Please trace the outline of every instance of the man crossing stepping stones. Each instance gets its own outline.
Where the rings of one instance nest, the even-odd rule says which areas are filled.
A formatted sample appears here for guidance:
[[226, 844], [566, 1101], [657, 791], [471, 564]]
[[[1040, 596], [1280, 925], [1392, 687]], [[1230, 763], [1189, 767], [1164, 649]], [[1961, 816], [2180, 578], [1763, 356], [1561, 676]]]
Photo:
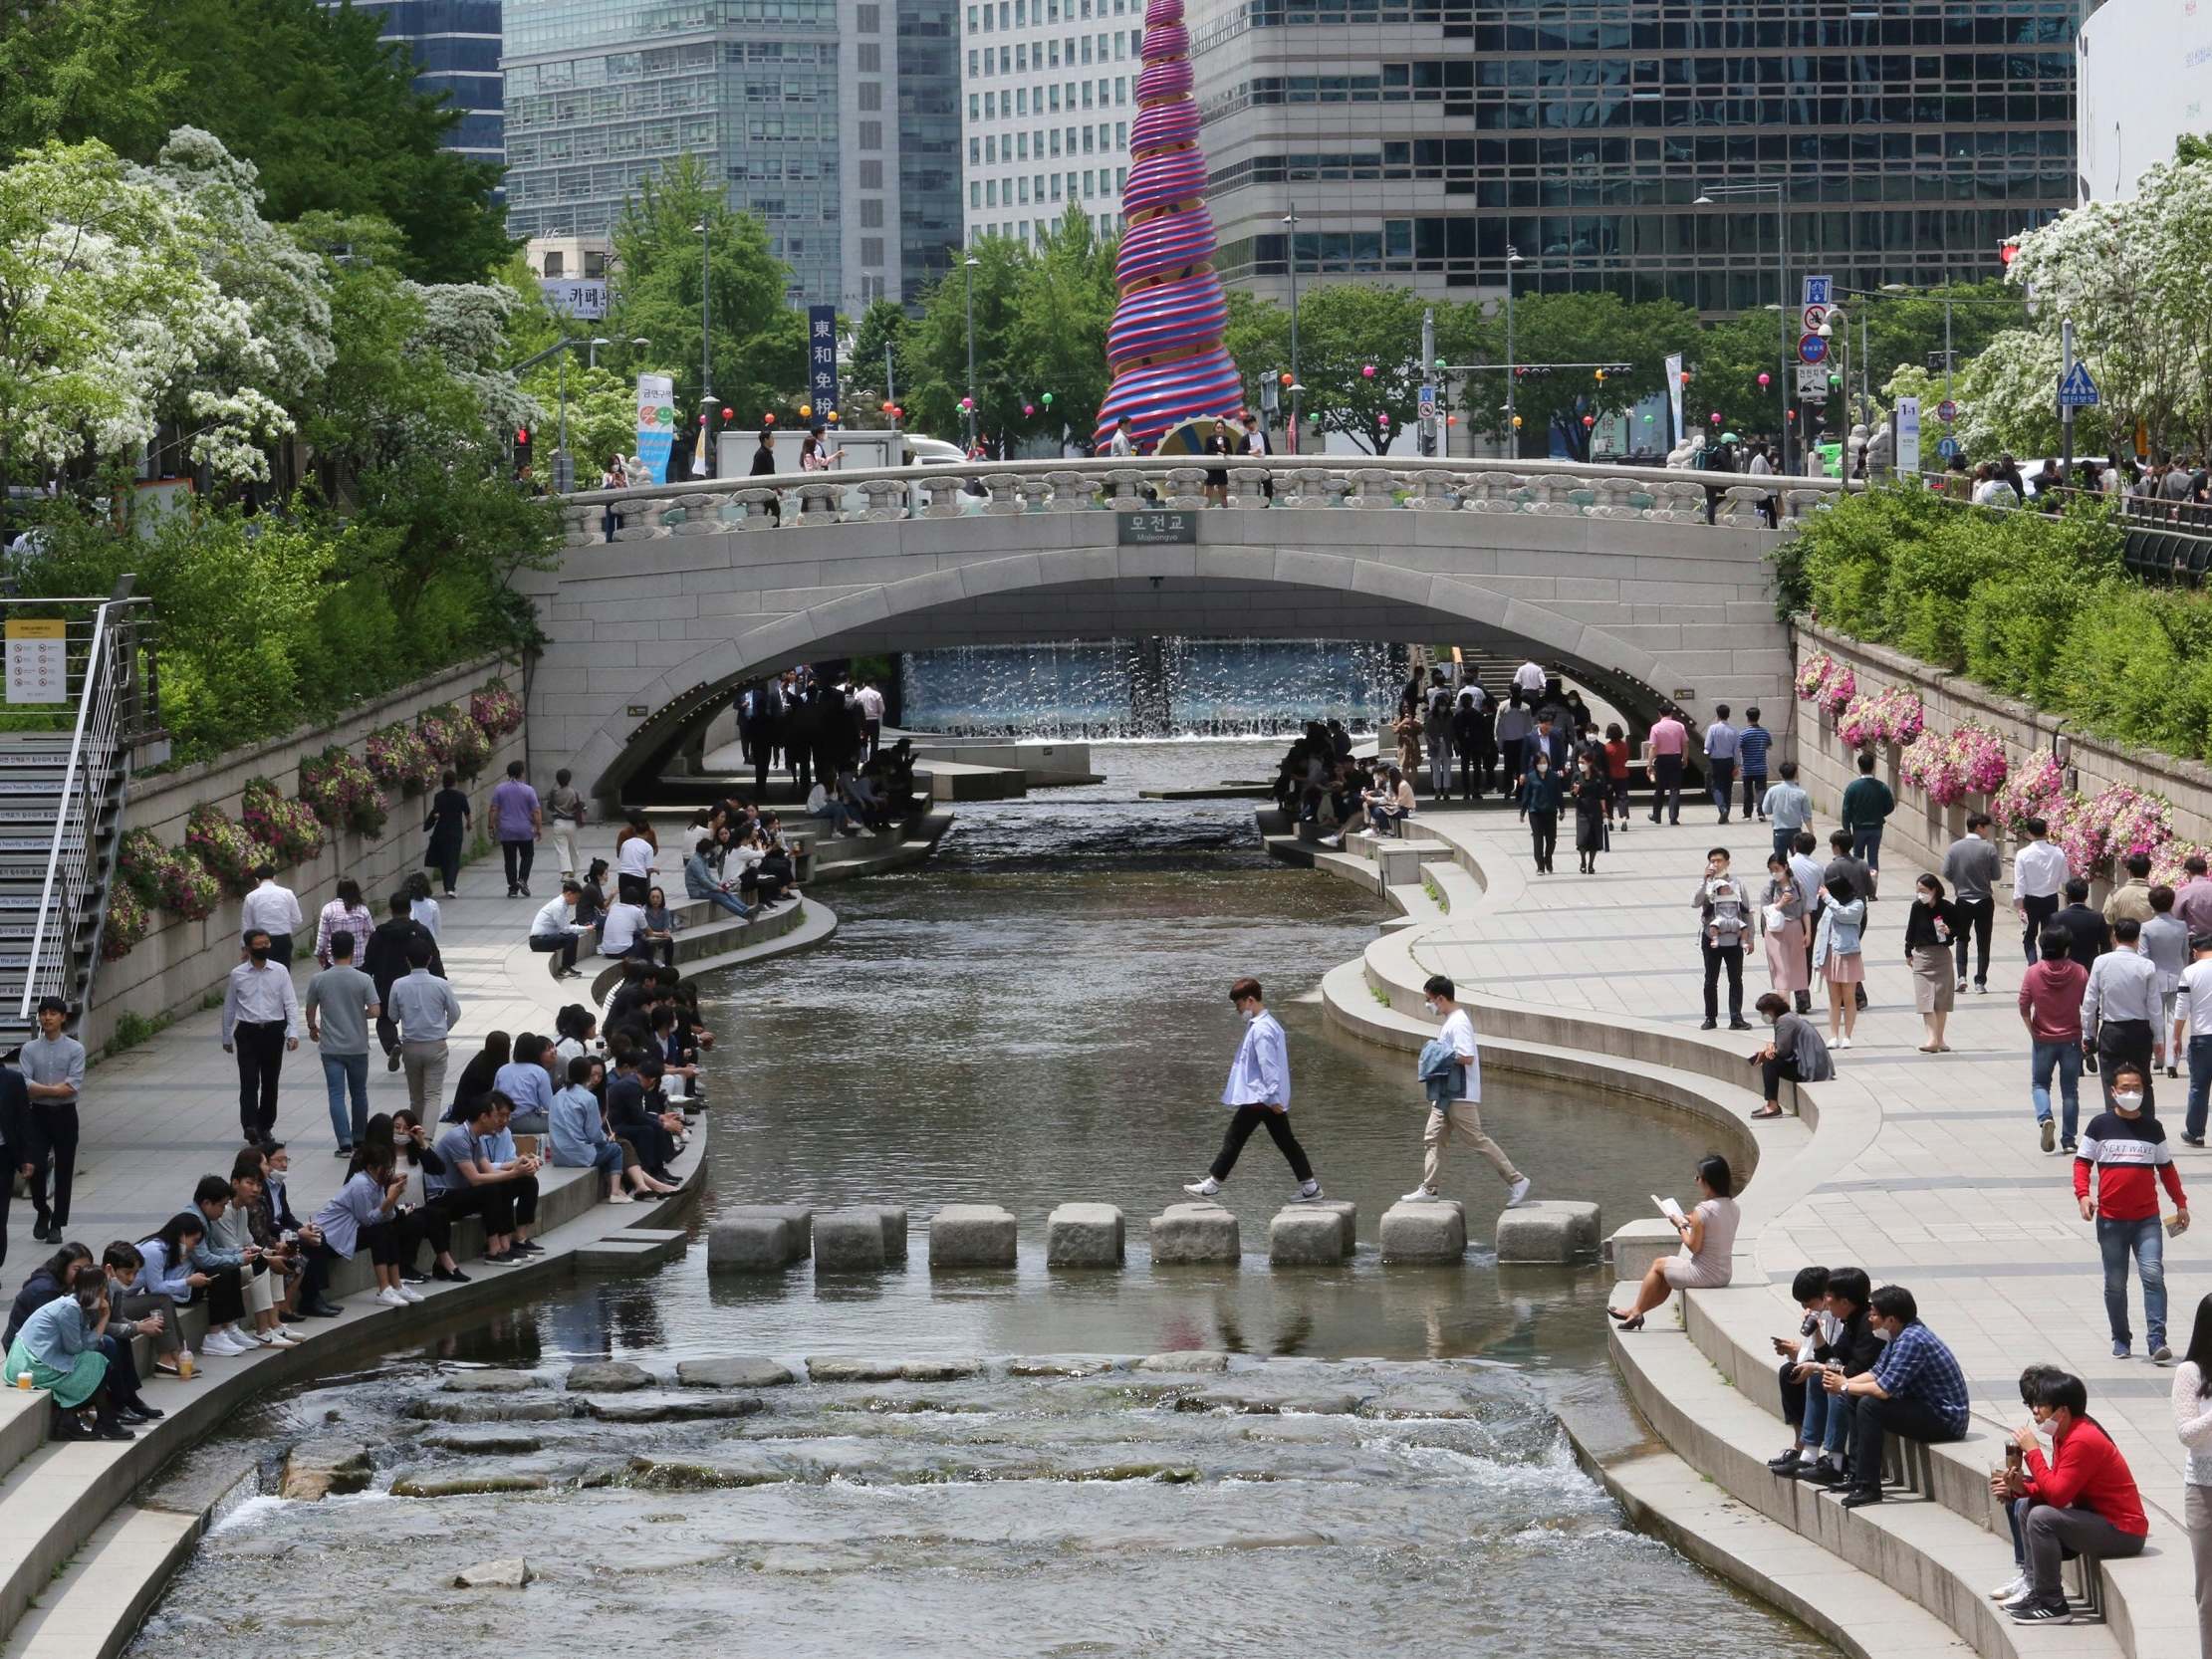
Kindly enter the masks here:
[[1432, 1016], [1441, 1016], [1444, 1024], [1431, 1046], [1449, 1053], [1449, 1065], [1433, 1071], [1425, 1051], [1421, 1072], [1431, 1100], [1423, 1139], [1424, 1159], [1421, 1183], [1401, 1200], [1412, 1204], [1438, 1198], [1437, 1184], [1447, 1140], [1457, 1134], [1488, 1159], [1509, 1188], [1507, 1208], [1517, 1207], [1526, 1199], [1532, 1183], [1484, 1130], [1479, 1112], [1480, 1086], [1479, 1053], [1470, 1016], [1456, 1001], [1454, 983], [1439, 973], [1424, 982], [1425, 1009]]
[[1245, 1030], [1221, 1101], [1233, 1111], [1221, 1149], [1204, 1179], [1183, 1185], [1186, 1192], [1205, 1199], [1219, 1194], [1253, 1130], [1264, 1126], [1300, 1183], [1292, 1202], [1318, 1201], [1324, 1193], [1289, 1122], [1291, 1085], [1285, 1034], [1280, 1024], [1264, 1007], [1261, 982], [1246, 976], [1230, 986], [1230, 999], [1245, 1022]]

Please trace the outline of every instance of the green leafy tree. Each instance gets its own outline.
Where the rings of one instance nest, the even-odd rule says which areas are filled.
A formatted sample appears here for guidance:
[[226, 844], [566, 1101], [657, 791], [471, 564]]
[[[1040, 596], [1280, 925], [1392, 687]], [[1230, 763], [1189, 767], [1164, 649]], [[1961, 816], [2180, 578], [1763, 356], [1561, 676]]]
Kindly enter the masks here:
[[922, 315], [911, 331], [913, 386], [903, 399], [914, 431], [952, 441], [963, 441], [969, 426], [959, 404], [967, 392], [969, 292], [972, 281], [976, 378], [976, 432], [997, 434], [1011, 414], [1018, 420], [1020, 389], [1014, 383], [1015, 366], [1010, 357], [1018, 317], [1019, 289], [1028, 251], [1015, 239], [995, 235], [978, 238], [965, 251], [972, 266], [957, 265], [924, 295]]
[[1010, 335], [1015, 364], [1007, 380], [1008, 409], [1000, 424], [1027, 437], [1044, 437], [1059, 443], [1064, 431], [1086, 439], [1093, 433], [1110, 382], [1105, 344], [1118, 295], [1112, 276], [1118, 241], [1099, 238], [1081, 204], [1071, 200], [1060, 223], [1040, 239], [1021, 266], [1016, 285], [1016, 321]]
[[[1513, 359], [1520, 364], [1586, 364], [1591, 366], [1528, 369], [1516, 378], [1515, 404], [1524, 423], [1519, 436], [1521, 451], [1543, 453], [1555, 442], [1577, 460], [1589, 457], [1590, 431], [1584, 417], [1600, 420], [1625, 412], [1643, 398], [1664, 389], [1664, 359], [1669, 353], [1692, 351], [1698, 338], [1695, 314], [1673, 300], [1628, 303], [1612, 292], [1582, 292], [1527, 295], [1516, 300]], [[1462, 317], [1454, 332], [1489, 361], [1505, 361], [1503, 309], [1476, 320]], [[1479, 392], [1471, 412], [1477, 429], [1501, 437], [1507, 433], [1501, 393]]]
[[[888, 423], [880, 408], [894, 394], [902, 400], [909, 395], [913, 379], [909, 365], [911, 322], [898, 302], [885, 298], [872, 302], [861, 315], [855, 333], [850, 364], [845, 375], [845, 396], [849, 406], [847, 425], [871, 427]], [[886, 362], [891, 380], [886, 387]]]
[[[569, 363], [566, 378], [566, 421], [576, 489], [596, 489], [600, 472], [615, 453], [626, 455], [636, 447], [636, 401], [633, 382], [622, 378], [607, 366], [589, 367], [580, 356]], [[562, 397], [562, 377], [558, 360], [550, 360], [531, 371], [522, 381], [522, 390], [541, 408], [542, 436], [549, 451], [558, 435]]]
[[1410, 290], [1357, 284], [1331, 284], [1302, 294], [1299, 309], [1299, 375], [1303, 385], [1302, 412], [1310, 432], [1339, 431], [1373, 455], [1385, 454], [1398, 438], [1411, 436], [1423, 370], [1419, 358], [1424, 301]]

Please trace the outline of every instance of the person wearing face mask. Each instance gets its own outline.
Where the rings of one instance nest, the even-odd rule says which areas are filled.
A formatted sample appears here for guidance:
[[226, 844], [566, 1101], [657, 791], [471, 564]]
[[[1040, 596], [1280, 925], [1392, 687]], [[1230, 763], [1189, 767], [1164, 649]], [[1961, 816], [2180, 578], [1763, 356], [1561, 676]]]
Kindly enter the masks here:
[[2155, 1112], [2154, 1092], [2149, 1077], [2155, 1040], [2153, 1028], [2161, 1012], [2156, 965], [2139, 951], [2140, 925], [2130, 916], [2121, 916], [2112, 926], [2113, 948], [2094, 958], [2082, 1008], [2085, 1046], [2093, 1046], [2108, 1107], [2112, 1102], [2115, 1077], [2122, 1066], [2133, 1066], [2143, 1081], [2143, 1111]]
[[1940, 877], [1924, 873], [1915, 884], [1914, 903], [1909, 907], [1904, 940], [1904, 957], [1913, 974], [1916, 1006], [1926, 1030], [1927, 1041], [1918, 1047], [1922, 1054], [1945, 1053], [1944, 1029], [1956, 998], [1951, 979], [1951, 945], [1961, 926], [1958, 910], [1946, 894]]
[[1846, 1465], [1850, 1416], [1845, 1396], [1828, 1386], [1830, 1374], [1847, 1379], [1867, 1373], [1881, 1356], [1884, 1347], [1871, 1330], [1867, 1304], [1871, 1289], [1866, 1273], [1850, 1266], [1829, 1272], [1827, 1308], [1835, 1324], [1820, 1358], [1821, 1371], [1810, 1379], [1828, 1399], [1819, 1456], [1800, 1460], [1794, 1470], [1777, 1471], [1828, 1490], [1847, 1485]]
[[[2031, 1409], [2033, 1420], [2014, 1433], [2025, 1468], [2005, 1479], [2024, 1561], [2024, 1587], [2004, 1608], [2016, 1623], [2052, 1623], [2070, 1616], [2061, 1578], [2063, 1558], [2071, 1553], [2096, 1560], [2134, 1557], [2142, 1552], [2149, 1528], [2139, 1493], [2125, 1461], [2101, 1425], [2087, 1414], [2087, 1385], [2077, 1376], [2052, 1370], [2037, 1378]], [[2042, 1441], [2052, 1442], [2048, 1456]]]
[[1433, 1093], [1423, 1139], [1424, 1158], [1421, 1184], [1402, 1196], [1402, 1202], [1434, 1202], [1446, 1143], [1454, 1134], [1480, 1151], [1508, 1186], [1507, 1208], [1517, 1207], [1526, 1200], [1532, 1183], [1483, 1129], [1480, 1113], [1481, 1076], [1479, 1052], [1471, 1018], [1456, 1000], [1454, 982], [1441, 974], [1429, 976], [1423, 987], [1426, 1012], [1444, 1022], [1436, 1040], [1449, 1054], [1452, 1065], [1448, 1084]]
[[1703, 961], [1704, 1031], [1717, 1029], [1719, 975], [1725, 967], [1729, 983], [1729, 1030], [1751, 1030], [1742, 1013], [1744, 948], [1751, 931], [1751, 909], [1746, 888], [1731, 872], [1729, 850], [1714, 846], [1708, 853], [1706, 868], [1691, 901], [1700, 911], [1699, 936]]
[[284, 1054], [298, 1050], [302, 1027], [301, 1010], [288, 968], [273, 962], [268, 932], [257, 927], [246, 936], [247, 960], [232, 968], [227, 981], [220, 1025], [221, 1049], [237, 1057], [241, 1129], [247, 1143], [257, 1143], [272, 1133], [277, 1117], [278, 1084]]
[[1552, 873], [1558, 835], [1558, 820], [1564, 792], [1551, 757], [1544, 749], [1532, 749], [1528, 769], [1520, 791], [1520, 815], [1530, 828], [1536, 868], [1539, 873]]
[[1770, 992], [1759, 997], [1755, 1009], [1773, 1025], [1773, 1038], [1767, 1046], [1749, 1059], [1762, 1069], [1764, 1104], [1749, 1115], [1755, 1119], [1771, 1119], [1783, 1115], [1779, 1099], [1780, 1081], [1811, 1082], [1828, 1080], [1835, 1074], [1828, 1047], [1813, 1022], [1792, 1011], [1788, 1002], [1779, 992]]
[[1869, 1298], [1869, 1330], [1887, 1345], [1871, 1368], [1857, 1376], [1831, 1372], [1824, 1382], [1832, 1394], [1842, 1396], [1850, 1411], [1849, 1488], [1841, 1502], [1851, 1509], [1883, 1501], [1881, 1474], [1884, 1439], [1892, 1434], [1927, 1443], [1950, 1443], [1964, 1438], [1968, 1423], [1968, 1394], [1960, 1367], [1951, 1350], [1918, 1319], [1915, 1298], [1901, 1286], [1884, 1286]]
[[2082, 1219], [2093, 1221], [2103, 1265], [2104, 1297], [2114, 1358], [2126, 1358], [2131, 1346], [2127, 1302], [2127, 1269], [2132, 1255], [2141, 1282], [2148, 1353], [2154, 1363], [2169, 1363], [2159, 1185], [2177, 1206], [2171, 1229], [2177, 1237], [2189, 1224], [2187, 1200], [2161, 1123], [2146, 1111], [2144, 1067], [2128, 1062], [2112, 1069], [2112, 1108], [2099, 1113], [2085, 1129], [2074, 1163], [2074, 1187]]
[[1607, 845], [1609, 781], [1604, 775], [1601, 750], [1598, 754], [1584, 753], [1580, 758], [1578, 770], [1572, 785], [1576, 816], [1576, 846], [1580, 860], [1580, 873], [1596, 874], [1596, 856]]
[[1323, 1190], [1289, 1122], [1291, 1087], [1286, 1039], [1279, 1023], [1265, 1010], [1261, 982], [1246, 976], [1230, 986], [1229, 997], [1246, 1027], [1220, 1102], [1233, 1112], [1223, 1143], [1206, 1177], [1184, 1185], [1183, 1191], [1200, 1198], [1214, 1197], [1226, 1182], [1245, 1142], [1257, 1128], [1265, 1127], [1299, 1184], [1290, 1202], [1312, 1202], [1323, 1198]]
[[1852, 993], [1863, 980], [1861, 937], [1866, 902], [1857, 895], [1848, 877], [1837, 875], [1826, 882], [1827, 902], [1822, 905], [1815, 942], [1813, 966], [1827, 985], [1829, 1004], [1829, 1041], [1835, 1049], [1849, 1049], [1857, 1011]]

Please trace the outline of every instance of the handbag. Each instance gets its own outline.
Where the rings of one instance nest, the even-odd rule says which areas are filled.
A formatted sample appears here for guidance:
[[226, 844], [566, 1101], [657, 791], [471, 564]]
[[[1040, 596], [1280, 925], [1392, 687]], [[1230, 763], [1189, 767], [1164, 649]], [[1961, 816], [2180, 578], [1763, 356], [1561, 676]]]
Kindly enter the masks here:
[[1762, 917], [1766, 930], [1770, 932], [1777, 931], [1786, 926], [1791, 919], [1779, 903], [1769, 903], [1762, 908]]

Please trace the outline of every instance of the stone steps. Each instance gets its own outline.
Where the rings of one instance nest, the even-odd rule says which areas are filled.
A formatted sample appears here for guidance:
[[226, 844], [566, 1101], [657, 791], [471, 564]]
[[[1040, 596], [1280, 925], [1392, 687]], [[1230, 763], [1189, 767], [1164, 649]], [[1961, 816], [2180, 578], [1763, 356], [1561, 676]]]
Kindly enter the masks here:
[[4, 1650], [7, 1659], [113, 1659], [127, 1646], [167, 1580], [191, 1553], [203, 1527], [198, 1516], [125, 1506], [118, 1510], [92, 1532], [84, 1546], [21, 1619]]

